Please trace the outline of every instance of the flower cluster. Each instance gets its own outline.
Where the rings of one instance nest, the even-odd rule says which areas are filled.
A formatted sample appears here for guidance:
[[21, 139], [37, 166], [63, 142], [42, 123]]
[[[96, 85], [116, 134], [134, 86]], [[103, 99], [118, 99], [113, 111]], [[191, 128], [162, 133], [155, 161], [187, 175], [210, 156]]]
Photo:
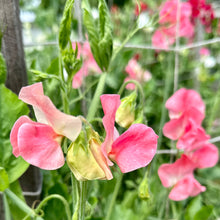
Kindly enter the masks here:
[[201, 186], [197, 180], [193, 176], [193, 171], [197, 168], [205, 168], [212, 167], [218, 162], [218, 151], [217, 147], [209, 142], [210, 136], [206, 134], [205, 130], [202, 128], [201, 123], [205, 116], [205, 106], [199, 94], [195, 91], [182, 88], [167, 100], [166, 107], [169, 111], [169, 116], [171, 120], [165, 124], [163, 131], [164, 135], [172, 140], [178, 140], [176, 147], [184, 151], [184, 152], [179, 160], [172, 164], [165, 164], [161, 165], [158, 171], [159, 176], [164, 187], [173, 187], [168, 197], [173, 200], [183, 200], [190, 196], [195, 196], [201, 192], [205, 191], [205, 187]]
[[117, 130], [114, 126], [115, 122], [115, 116], [118, 109], [121, 103], [119, 95], [106, 95], [101, 95], [101, 102], [104, 112], [103, 123], [106, 133], [105, 139], [103, 143], [100, 142], [99, 135], [95, 132], [87, 138], [90, 143], [88, 147], [89, 149], [89, 155], [87, 152], [87, 157], [92, 159], [94, 161], [92, 165], [88, 163], [81, 163], [81, 165], [77, 164], [76, 167], [76, 162], [77, 158], [73, 158], [74, 154], [78, 154], [78, 150], [76, 146], [74, 146], [68, 151], [67, 158], [67, 162], [69, 166], [77, 178], [78, 180], [97, 179], [112, 179], [112, 174], [109, 167], [113, 165], [112, 161], [116, 163], [119, 167], [122, 173], [126, 173], [148, 165], [151, 161], [156, 153], [157, 143], [157, 139], [158, 137], [151, 128], [143, 124], [132, 124], [120, 137]]
[[[125, 82], [131, 80], [135, 80], [139, 82], [140, 83], [149, 81], [151, 78], [152, 77], [150, 72], [146, 70], [145, 72], [135, 58], [132, 58], [128, 63], [125, 69], [125, 70], [128, 75], [125, 79]], [[130, 90], [134, 90], [135, 89], [135, 85], [132, 83], [130, 83], [125, 87]]]
[[100, 141], [100, 137], [98, 133], [94, 131], [90, 124], [86, 122], [86, 126], [82, 130], [82, 121], [86, 121], [81, 117], [76, 117], [62, 113], [56, 108], [48, 97], [44, 95], [42, 84], [41, 82], [22, 88], [19, 94], [19, 98], [23, 101], [33, 106], [37, 122], [32, 121], [28, 116], [21, 116], [15, 123], [11, 131], [10, 140], [13, 147], [13, 153], [16, 157], [20, 156], [24, 158], [27, 162], [40, 168], [50, 170], [57, 169], [64, 165], [65, 161], [61, 146], [61, 142], [64, 136], [72, 141], [67, 153], [67, 162], [70, 168], [78, 180], [107, 179], [112, 179], [112, 174], [109, 167], [113, 165], [112, 161], [116, 162], [122, 172], [126, 173], [148, 165], [155, 155], [157, 146], [157, 136], [151, 128], [143, 124], [133, 124], [120, 137], [117, 130], [114, 126], [115, 122], [116, 113], [121, 103], [119, 95], [101, 95], [101, 102], [104, 112], [103, 123], [106, 133], [105, 139], [103, 143]]
[[[91, 49], [88, 41], [86, 41], [82, 46], [78, 43], [77, 42], [78, 50], [78, 60], [82, 55], [83, 63], [83, 64], [80, 70], [74, 75], [72, 83], [72, 87], [76, 89], [80, 87], [81, 87], [84, 78], [90, 74], [95, 74], [93, 73], [100, 74], [101, 72], [101, 71], [96, 62], [91, 51]], [[73, 43], [72, 45], [75, 50], [76, 47], [76, 43]]]
[[[167, 0], [162, 6], [159, 15], [159, 28], [155, 32], [152, 38], [152, 44], [156, 47], [166, 49], [175, 42], [177, 36], [177, 32], [178, 32], [178, 37], [183, 37], [189, 39], [193, 38], [196, 21], [197, 17], [204, 27], [205, 26], [206, 31], [209, 32], [211, 31], [211, 23], [214, 18], [214, 13], [212, 8], [210, 4], [207, 4], [205, 0], [189, 0], [185, 2], [182, 2], [178, 0]], [[178, 31], [176, 31], [177, 27]], [[178, 22], [178, 27], [177, 25]]]

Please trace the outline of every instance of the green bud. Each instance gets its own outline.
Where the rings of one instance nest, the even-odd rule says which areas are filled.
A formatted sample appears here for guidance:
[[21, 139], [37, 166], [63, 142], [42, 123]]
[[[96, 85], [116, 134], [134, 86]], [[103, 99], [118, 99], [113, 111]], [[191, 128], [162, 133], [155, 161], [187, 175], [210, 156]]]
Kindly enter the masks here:
[[102, 179], [106, 179], [106, 176], [103, 164], [107, 163], [106, 162], [105, 159], [102, 154], [101, 149], [101, 141], [100, 141], [98, 133], [97, 133], [89, 127], [90, 128], [86, 128], [86, 131], [82, 130], [80, 134], [76, 141], [72, 143], [71, 144], [68, 150], [66, 160], [67, 158], [67, 163], [69, 167], [75, 176], [77, 180], [82, 180], [80, 181], [87, 180]]
[[146, 174], [140, 185], [138, 190], [138, 194], [140, 198], [144, 200], [148, 200], [150, 197], [149, 191], [148, 180], [147, 176]]
[[118, 109], [116, 113], [116, 121], [121, 127], [128, 128], [135, 120], [135, 113], [136, 99], [137, 95], [136, 92], [137, 91], [133, 92], [128, 96], [127, 96], [121, 100], [121, 104]]

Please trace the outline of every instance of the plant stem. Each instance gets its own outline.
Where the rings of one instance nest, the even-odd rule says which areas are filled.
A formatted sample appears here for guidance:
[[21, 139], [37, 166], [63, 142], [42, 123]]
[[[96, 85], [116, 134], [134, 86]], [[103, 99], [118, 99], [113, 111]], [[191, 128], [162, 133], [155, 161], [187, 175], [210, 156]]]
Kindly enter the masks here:
[[99, 101], [104, 89], [105, 81], [106, 81], [107, 73], [105, 72], [106, 73], [102, 73], [98, 84], [93, 98], [90, 106], [88, 111], [87, 120], [90, 121], [93, 119], [96, 113]]
[[9, 205], [7, 199], [6, 195], [3, 193], [3, 200], [4, 208], [5, 216], [5, 220], [11, 220], [10, 211]]
[[79, 220], [84, 220], [85, 218], [85, 209], [86, 201], [87, 185], [87, 181], [81, 181], [80, 184], [80, 193], [79, 208]]
[[48, 202], [49, 200], [54, 199], [59, 199], [63, 204], [64, 205], [67, 217], [68, 220], [71, 220], [71, 213], [69, 207], [69, 205], [65, 198], [60, 195], [56, 194], [52, 194], [54, 195], [50, 195], [45, 198], [38, 206], [35, 210], [37, 214], [40, 211], [44, 204]]
[[115, 186], [113, 194], [111, 200], [109, 207], [107, 211], [107, 214], [105, 220], [110, 220], [111, 216], [115, 203], [119, 190], [119, 188], [120, 188], [123, 177], [123, 173], [120, 173], [116, 181], [117, 181]]
[[32, 209], [15, 194], [9, 189], [6, 189], [4, 192], [4, 194], [8, 196], [18, 207], [26, 213], [29, 214], [30, 217], [35, 218], [37, 217], [37, 220], [43, 220], [43, 218], [39, 217], [34, 211], [33, 209]]

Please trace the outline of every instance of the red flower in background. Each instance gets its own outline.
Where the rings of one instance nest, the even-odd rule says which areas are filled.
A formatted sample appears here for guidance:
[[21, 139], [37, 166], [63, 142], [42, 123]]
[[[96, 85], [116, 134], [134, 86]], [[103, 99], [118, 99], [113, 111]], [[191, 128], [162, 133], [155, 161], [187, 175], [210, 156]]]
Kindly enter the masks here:
[[148, 5], [145, 3], [141, 1], [140, 3], [140, 12], [139, 9], [139, 5], [137, 4], [136, 3], [135, 10], [135, 15], [137, 16], [141, 13], [148, 10]]

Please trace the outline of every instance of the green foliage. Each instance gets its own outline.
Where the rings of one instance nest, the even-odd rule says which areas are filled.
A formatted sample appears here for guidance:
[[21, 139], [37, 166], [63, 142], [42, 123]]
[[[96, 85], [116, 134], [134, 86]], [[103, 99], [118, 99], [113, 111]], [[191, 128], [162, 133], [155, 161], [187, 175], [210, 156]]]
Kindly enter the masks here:
[[6, 66], [4, 58], [1, 52], [0, 53], [0, 84], [5, 82], [6, 78]]
[[108, 9], [105, 1], [104, 0], [100, 0], [99, 3], [99, 21], [97, 26], [96, 22], [97, 23], [95, 19], [93, 18], [89, 4], [87, 0], [83, 1], [83, 7], [84, 11], [83, 18], [85, 26], [88, 32], [89, 40], [92, 52], [95, 59], [100, 68], [104, 71], [107, 71], [110, 61], [112, 54], [113, 41], [112, 32], [112, 26]]
[[4, 191], [7, 187], [8, 189], [9, 183], [8, 177], [7, 173], [3, 167], [0, 167], [0, 191]]
[[70, 39], [71, 27], [71, 21], [72, 9], [74, 2], [74, 0], [67, 0], [65, 6], [62, 19], [61, 21], [59, 35], [59, 45], [62, 50], [66, 47]]

